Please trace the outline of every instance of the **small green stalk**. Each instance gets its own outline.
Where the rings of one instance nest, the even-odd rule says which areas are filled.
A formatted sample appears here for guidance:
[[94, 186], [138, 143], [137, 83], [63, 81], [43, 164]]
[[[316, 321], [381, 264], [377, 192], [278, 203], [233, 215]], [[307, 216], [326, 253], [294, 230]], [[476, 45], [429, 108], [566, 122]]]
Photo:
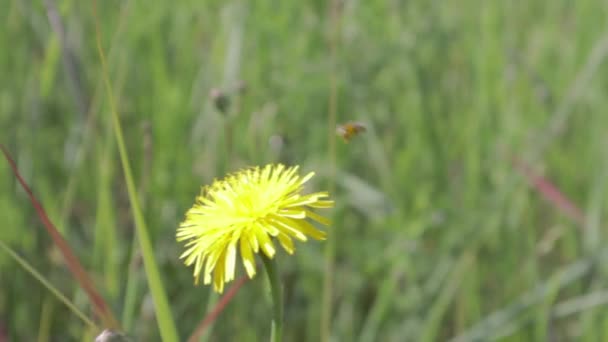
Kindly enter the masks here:
[[273, 302], [273, 318], [271, 328], [271, 335], [270, 342], [279, 342], [282, 340], [283, 324], [283, 313], [282, 290], [278, 274], [276, 261], [263, 255], [262, 258], [270, 284], [270, 288]]

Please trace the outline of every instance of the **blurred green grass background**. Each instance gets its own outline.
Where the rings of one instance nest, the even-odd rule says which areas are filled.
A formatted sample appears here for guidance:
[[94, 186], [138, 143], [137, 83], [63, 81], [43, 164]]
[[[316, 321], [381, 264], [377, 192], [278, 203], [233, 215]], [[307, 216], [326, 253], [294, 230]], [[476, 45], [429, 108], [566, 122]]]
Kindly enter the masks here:
[[[157, 1], [101, 0], [99, 15], [115, 96], [142, 205], [181, 340], [188, 337], [217, 298], [208, 286], [193, 287], [191, 271], [178, 260], [182, 247], [175, 242], [175, 229], [203, 185], [238, 168], [278, 161], [317, 171], [316, 190], [335, 184], [332, 236], [337, 241], [331, 333], [334, 341], [485, 341], [608, 340], [607, 246], [602, 217], [607, 213], [608, 71], [608, 4], [594, 0], [566, 1], [338, 1], [337, 16], [331, 17], [328, 1]], [[141, 341], [160, 340], [138, 247], [133, 247], [134, 226], [101, 78], [91, 3], [71, 0], [2, 0], [0, 14], [0, 141], [8, 147], [29, 184], [93, 278], [129, 335]], [[91, 340], [93, 333], [5, 253], [0, 253], [0, 333], [15, 341]], [[0, 240], [11, 246], [80, 307], [91, 312], [85, 295], [77, 286], [6, 163], [0, 161]], [[324, 271], [324, 243], [306, 243], [291, 258], [278, 257], [286, 294], [285, 341], [318, 341]], [[246, 284], [215, 323], [207, 337], [214, 341], [262, 341], [268, 338], [271, 313], [262, 276]], [[328, 107], [331, 75], [337, 80], [337, 122], [356, 120], [366, 124], [367, 132], [346, 145], [337, 136], [336, 175], [332, 181], [329, 148]], [[560, 207], [525, 168], [545, 177], [583, 211], [582, 219]], [[208, 95], [216, 87], [231, 97], [228, 116], [219, 112]], [[333, 63], [330, 41], [337, 36]]]

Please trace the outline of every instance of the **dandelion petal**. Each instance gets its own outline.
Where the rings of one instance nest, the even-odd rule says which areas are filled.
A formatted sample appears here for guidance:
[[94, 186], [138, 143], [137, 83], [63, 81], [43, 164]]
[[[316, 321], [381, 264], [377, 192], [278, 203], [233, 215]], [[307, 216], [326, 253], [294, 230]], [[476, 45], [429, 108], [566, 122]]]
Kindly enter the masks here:
[[312, 211], [312, 208], [331, 208], [334, 204], [327, 192], [317, 192], [310, 194], [301, 194], [305, 183], [315, 175], [311, 172], [302, 177], [298, 174], [299, 166], [287, 167], [281, 164], [251, 168], [234, 173], [221, 180], [216, 180], [211, 185], [202, 187], [193, 207], [186, 212], [185, 219], [179, 226], [176, 233], [176, 240], [184, 244], [184, 251], [180, 256], [186, 266], [193, 266], [194, 281], [196, 285], [202, 275], [204, 284], [212, 284], [215, 291], [222, 292], [226, 283], [234, 280], [237, 262], [237, 255], [240, 254], [245, 271], [250, 278], [256, 275], [255, 254], [262, 253], [272, 259], [276, 253], [274, 242], [278, 240], [283, 249], [291, 255], [295, 252], [294, 238], [300, 241], [307, 241], [309, 236], [320, 241], [326, 238], [326, 233], [316, 228], [309, 220], [325, 225], [331, 223], [328, 219]]

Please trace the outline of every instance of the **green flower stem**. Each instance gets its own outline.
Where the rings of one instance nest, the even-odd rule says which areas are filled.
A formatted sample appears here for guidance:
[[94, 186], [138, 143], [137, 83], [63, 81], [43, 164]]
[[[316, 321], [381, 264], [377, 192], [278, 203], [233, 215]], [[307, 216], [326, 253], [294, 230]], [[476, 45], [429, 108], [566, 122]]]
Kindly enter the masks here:
[[282, 340], [283, 322], [283, 313], [282, 290], [277, 269], [278, 268], [275, 260], [262, 255], [262, 258], [270, 284], [271, 293], [273, 302], [273, 317], [271, 329], [271, 342], [279, 342]]

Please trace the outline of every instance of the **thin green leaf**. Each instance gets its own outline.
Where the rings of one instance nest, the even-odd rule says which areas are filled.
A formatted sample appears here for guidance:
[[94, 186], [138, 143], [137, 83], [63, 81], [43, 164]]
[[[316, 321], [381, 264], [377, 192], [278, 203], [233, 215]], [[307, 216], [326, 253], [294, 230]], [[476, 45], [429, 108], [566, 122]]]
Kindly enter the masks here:
[[132, 209], [138, 239], [142, 254], [144, 265], [154, 304], [158, 324], [163, 341], [171, 342], [179, 340], [177, 331], [157, 264], [154, 257], [154, 251], [148, 233], [147, 227], [141, 210], [123, 137], [121, 125], [113, 97], [113, 93], [101, 41], [101, 31], [97, 14], [97, 1], [93, 0], [93, 7], [95, 22], [97, 47], [102, 67], [102, 73], [107, 92], [109, 105], [111, 110], [113, 129], [115, 135], [127, 187], [128, 194]]
[[8, 254], [25, 270], [29, 273], [46, 288], [60, 301], [64, 304], [85, 323], [96, 330], [101, 330], [98, 326], [81, 311], [66, 297], [56, 288], [41, 274], [31, 265], [24, 259], [19, 256], [18, 254], [2, 241], [0, 241], [0, 247]]

